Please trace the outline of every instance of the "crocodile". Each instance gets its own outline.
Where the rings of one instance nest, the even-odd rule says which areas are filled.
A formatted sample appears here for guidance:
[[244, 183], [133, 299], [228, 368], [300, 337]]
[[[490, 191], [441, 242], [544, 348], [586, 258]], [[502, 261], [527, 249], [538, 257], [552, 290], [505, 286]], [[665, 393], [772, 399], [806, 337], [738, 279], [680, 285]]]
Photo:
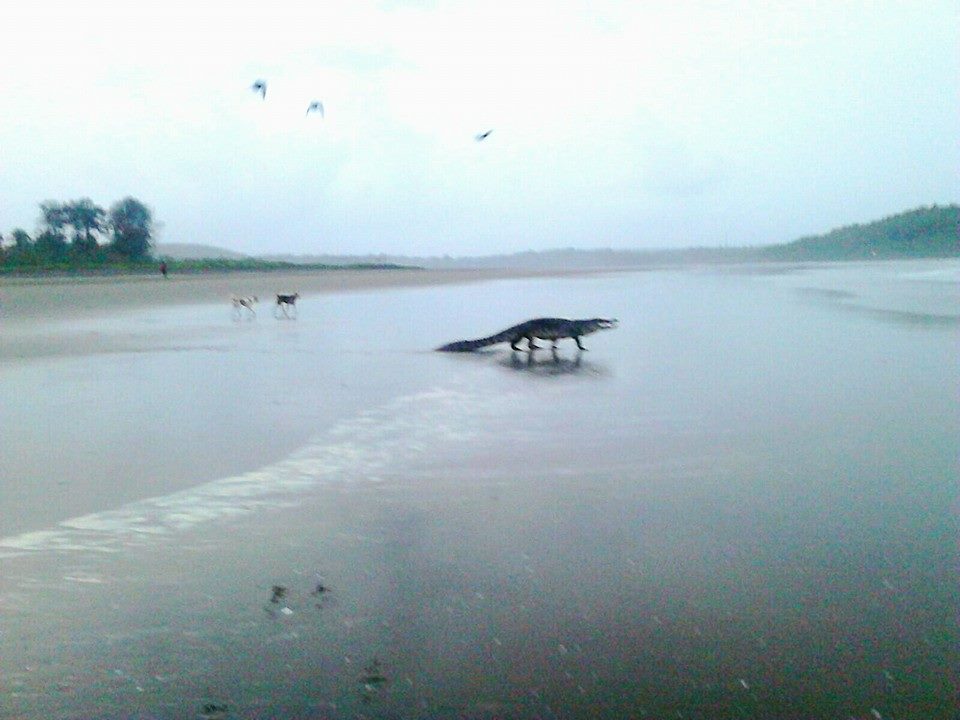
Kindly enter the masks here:
[[551, 340], [555, 349], [559, 339], [573, 338], [580, 350], [586, 350], [581, 342], [581, 337], [603, 329], [617, 328], [618, 320], [598, 318], [573, 320], [561, 318], [537, 318], [515, 325], [489, 337], [473, 340], [464, 340], [450, 343], [437, 348], [437, 351], [450, 352], [467, 352], [504, 342], [509, 342], [512, 350], [519, 351], [517, 343], [526, 337], [528, 350], [532, 351], [539, 348], [535, 343], [535, 339]]

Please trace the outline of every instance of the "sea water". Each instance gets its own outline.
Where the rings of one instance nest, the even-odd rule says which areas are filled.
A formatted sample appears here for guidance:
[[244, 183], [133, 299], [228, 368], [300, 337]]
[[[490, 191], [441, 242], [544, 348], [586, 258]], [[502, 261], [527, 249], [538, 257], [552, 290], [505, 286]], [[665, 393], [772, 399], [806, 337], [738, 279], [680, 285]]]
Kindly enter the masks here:
[[[900, 263], [679, 269], [306, 297], [297, 318], [236, 318], [219, 305], [144, 311], [66, 329], [78, 335], [97, 331], [100, 351], [7, 363], [0, 369], [4, 436], [0, 554], [0, 715], [16, 717], [361, 717], [468, 718], [531, 717], [952, 717], [958, 656], [956, 550], [960, 266], [952, 260]], [[514, 353], [504, 346], [465, 356], [432, 352], [441, 343], [491, 334], [514, 322], [542, 315], [618, 317], [621, 327], [584, 338], [586, 353], [563, 340], [557, 352]]]

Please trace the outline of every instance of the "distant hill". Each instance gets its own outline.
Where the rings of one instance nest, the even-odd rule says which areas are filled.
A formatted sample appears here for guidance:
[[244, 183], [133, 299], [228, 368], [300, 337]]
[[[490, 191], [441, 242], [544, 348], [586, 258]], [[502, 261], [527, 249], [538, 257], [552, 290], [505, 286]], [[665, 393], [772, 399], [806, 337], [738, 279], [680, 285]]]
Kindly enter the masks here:
[[836, 229], [822, 235], [802, 238], [786, 244], [765, 247], [762, 251], [768, 259], [785, 260], [844, 260], [934, 257], [951, 257], [960, 255], [960, 241], [957, 234], [960, 229], [960, 206], [952, 204], [947, 206], [929, 206], [894, 215], [863, 225], [857, 224]]
[[[659, 265], [694, 264], [714, 264], [775, 261], [829, 261], [960, 256], [958, 229], [960, 225], [960, 205], [922, 207], [864, 224], [845, 226], [820, 235], [801, 238], [787, 243], [753, 247], [694, 247], [679, 249], [642, 250], [586, 249], [566, 248], [472, 257], [390, 255], [386, 254], [344, 255], [321, 254], [313, 255], [278, 254], [259, 256], [256, 260], [318, 266], [411, 266], [439, 269], [504, 268], [529, 270], [604, 269]], [[241, 254], [210, 246], [179, 244], [165, 244], [157, 247], [156, 254], [185, 259], [208, 258], [249, 259]], [[195, 253], [175, 255], [174, 251]]]
[[592, 250], [568, 248], [539, 251], [525, 251], [516, 253], [479, 256], [414, 256], [379, 254], [357, 255], [270, 255], [263, 258], [268, 260], [299, 263], [342, 265], [355, 263], [376, 264], [394, 264], [434, 269], [509, 269], [532, 270], [595, 269], [619, 268], [641, 265], [648, 265], [665, 253], [673, 258], [678, 251], [617, 250], [607, 249]]
[[439, 269], [480, 268], [545, 269], [596, 269], [673, 264], [706, 264], [775, 261], [825, 261], [885, 259], [915, 257], [960, 257], [958, 230], [960, 226], [960, 205], [952, 205], [922, 207], [862, 225], [857, 224], [836, 229], [822, 235], [806, 237], [788, 243], [753, 247], [694, 247], [679, 249], [644, 250], [584, 249], [567, 248], [474, 257], [433, 256], [421, 257], [382, 254], [353, 256], [333, 255], [270, 255], [263, 259], [296, 263], [340, 265], [358, 263], [411, 265]]
[[153, 250], [153, 255], [158, 258], [165, 258], [173, 260], [222, 259], [240, 260], [249, 258], [250, 256], [223, 248], [208, 245], [185, 243], [163, 243], [157, 245]]

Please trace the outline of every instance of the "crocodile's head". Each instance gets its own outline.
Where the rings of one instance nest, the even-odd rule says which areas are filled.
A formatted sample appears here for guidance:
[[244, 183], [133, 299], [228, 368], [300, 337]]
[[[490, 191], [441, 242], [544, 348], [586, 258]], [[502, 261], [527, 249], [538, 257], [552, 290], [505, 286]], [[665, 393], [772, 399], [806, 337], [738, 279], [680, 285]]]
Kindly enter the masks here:
[[617, 328], [619, 320], [615, 319], [594, 318], [582, 321], [583, 334], [589, 334], [599, 330]]

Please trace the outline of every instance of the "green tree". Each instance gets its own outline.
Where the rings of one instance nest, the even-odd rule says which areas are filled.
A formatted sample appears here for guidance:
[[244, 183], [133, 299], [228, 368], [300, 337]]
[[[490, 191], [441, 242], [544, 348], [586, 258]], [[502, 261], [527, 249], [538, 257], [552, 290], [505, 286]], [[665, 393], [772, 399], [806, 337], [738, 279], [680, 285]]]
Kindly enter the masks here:
[[69, 216], [65, 205], [53, 200], [47, 200], [39, 204], [41, 214], [39, 219], [40, 231], [36, 237], [33, 247], [37, 257], [41, 261], [62, 261], [67, 251], [67, 242], [64, 230], [69, 223]]
[[40, 219], [41, 229], [48, 231], [54, 235], [64, 237], [64, 227], [69, 224], [69, 216], [65, 205], [56, 201], [48, 200], [40, 203], [41, 216]]
[[111, 206], [109, 213], [109, 220], [113, 233], [111, 247], [114, 252], [121, 257], [128, 260], [140, 260], [148, 257], [152, 238], [153, 226], [153, 221], [151, 212], [144, 204], [132, 197], [127, 197]]
[[43, 231], [38, 235], [34, 244], [34, 248], [37, 255], [41, 261], [51, 261], [58, 262], [64, 260], [68, 251], [68, 245], [64, 236], [52, 230], [48, 229]]
[[96, 205], [88, 198], [82, 198], [70, 202], [64, 205], [64, 211], [69, 223], [74, 229], [74, 249], [80, 254], [94, 254], [98, 247], [98, 243], [92, 232], [101, 232], [104, 228], [106, 213], [103, 208]]
[[32, 245], [32, 240], [29, 234], [25, 230], [18, 228], [11, 231], [11, 237], [14, 242], [14, 248], [19, 251], [22, 252], [28, 251]]

